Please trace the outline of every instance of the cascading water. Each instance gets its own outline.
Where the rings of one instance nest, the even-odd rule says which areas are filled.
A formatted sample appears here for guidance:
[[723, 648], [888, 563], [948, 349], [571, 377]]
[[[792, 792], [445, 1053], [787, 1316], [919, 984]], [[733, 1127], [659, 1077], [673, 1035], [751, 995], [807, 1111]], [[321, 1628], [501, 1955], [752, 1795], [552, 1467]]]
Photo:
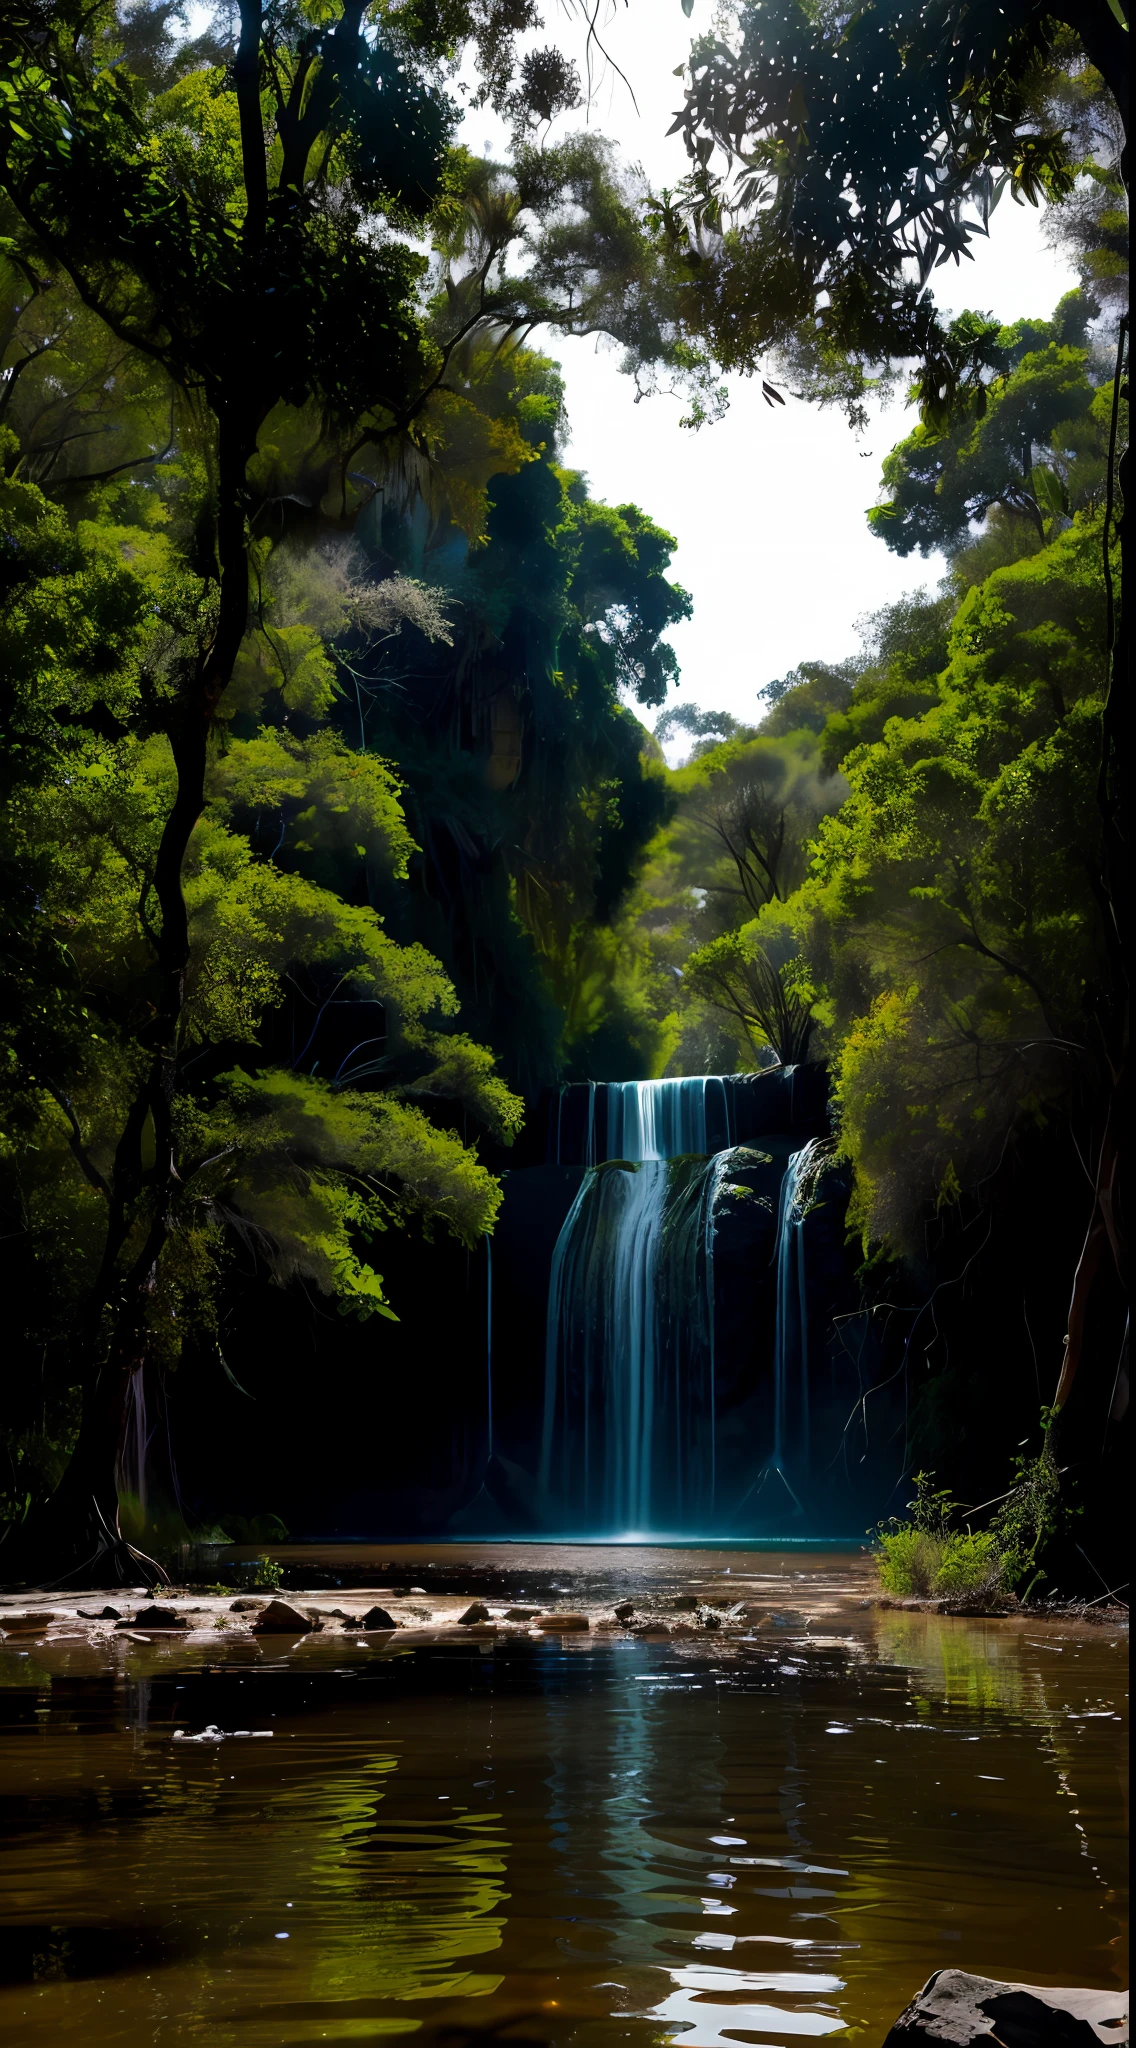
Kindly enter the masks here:
[[[715, 1235], [725, 1205], [764, 1203], [772, 1226], [770, 1202], [737, 1178], [772, 1157], [732, 1143], [729, 1088], [721, 1076], [610, 1085], [606, 1087], [605, 1163], [591, 1163], [559, 1234], [552, 1261], [546, 1332], [544, 1405], [539, 1474], [541, 1491], [563, 1527], [624, 1534], [691, 1532], [710, 1528], [730, 1504], [720, 1500], [718, 1484], [719, 1411], [715, 1299]], [[765, 1492], [765, 1480], [778, 1473], [793, 1503], [807, 1471], [809, 1448], [808, 1326], [803, 1223], [815, 1141], [790, 1157], [781, 1182], [775, 1253], [777, 1279], [774, 1357], [757, 1370], [769, 1388], [772, 1430], [753, 1451], [764, 1462], [748, 1496]], [[593, 1097], [589, 1100], [588, 1147], [594, 1161], [596, 1139]]]
[[651, 1081], [608, 1084], [607, 1093], [607, 1158], [646, 1162], [665, 1160], [688, 1154], [704, 1155], [719, 1148], [708, 1143], [711, 1116], [715, 1110], [727, 1145], [731, 1142], [729, 1104], [724, 1077], [692, 1077], [673, 1081]]
[[716, 1471], [712, 1266], [713, 1204], [726, 1154], [708, 1157], [708, 1108], [728, 1140], [729, 1121], [724, 1082], [716, 1077], [608, 1085], [606, 1164], [588, 1172], [561, 1230], [553, 1258], [548, 1311], [541, 1484], [584, 1527], [628, 1532], [704, 1526], [714, 1515]]
[[809, 1458], [809, 1317], [806, 1272], [804, 1219], [807, 1212], [807, 1193], [822, 1147], [816, 1139], [791, 1157], [782, 1181], [777, 1230], [777, 1285], [774, 1351], [774, 1444], [767, 1472], [777, 1474], [796, 1501], [790, 1474], [799, 1478], [807, 1474]]

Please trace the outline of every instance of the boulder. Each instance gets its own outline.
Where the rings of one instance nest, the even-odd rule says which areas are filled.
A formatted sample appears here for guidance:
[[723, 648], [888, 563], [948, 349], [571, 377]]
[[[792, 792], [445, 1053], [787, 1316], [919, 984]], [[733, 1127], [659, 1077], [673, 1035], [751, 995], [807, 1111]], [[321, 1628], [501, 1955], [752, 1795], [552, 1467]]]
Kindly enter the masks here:
[[488, 1621], [490, 1617], [488, 1606], [479, 1601], [475, 1601], [457, 1617], [459, 1625], [469, 1625]]
[[579, 1612], [552, 1611], [536, 1615], [532, 1626], [539, 1630], [550, 1632], [582, 1631], [589, 1629], [589, 1620], [587, 1615]]
[[994, 2040], [1005, 2048], [1095, 2048], [1095, 2043], [1128, 2043], [1128, 1994], [1124, 1992], [1063, 1989], [997, 1981], [949, 1968], [938, 1970], [894, 2023], [883, 2048], [969, 2048], [987, 2048]]
[[[383, 1606], [375, 1605], [364, 1614], [357, 1624], [349, 1624], [365, 1632], [391, 1630], [397, 1629], [401, 1625]], [[350, 1625], [345, 1621], [345, 1626]]]
[[319, 1624], [289, 1603], [278, 1599], [272, 1599], [253, 1624], [253, 1633], [306, 1634], [313, 1631]]
[[121, 1621], [116, 1625], [121, 1629], [135, 1628], [157, 1630], [184, 1630], [188, 1625], [183, 1615], [171, 1608], [157, 1605], [152, 1605], [139, 1610], [133, 1618]]

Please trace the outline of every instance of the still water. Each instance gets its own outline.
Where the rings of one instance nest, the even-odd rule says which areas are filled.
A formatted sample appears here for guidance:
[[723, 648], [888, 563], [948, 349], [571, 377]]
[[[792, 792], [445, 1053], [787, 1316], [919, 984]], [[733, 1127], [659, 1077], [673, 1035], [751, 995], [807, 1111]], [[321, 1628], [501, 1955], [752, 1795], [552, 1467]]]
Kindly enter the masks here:
[[[1124, 1644], [1113, 1631], [863, 1610], [851, 1600], [822, 1617], [786, 1606], [744, 1641], [585, 1638], [446, 1645], [381, 1656], [313, 1638], [293, 1658], [249, 1641], [243, 1655], [119, 1644], [105, 1657], [0, 1647], [0, 2030], [8, 2044], [202, 2042], [263, 2048], [408, 2037], [443, 2048], [481, 2038], [519, 2044], [794, 2043], [860, 2031], [871, 2044], [935, 1966], [1105, 1988], [1124, 1983]], [[202, 1746], [172, 1739], [212, 1724], [253, 1733]]]

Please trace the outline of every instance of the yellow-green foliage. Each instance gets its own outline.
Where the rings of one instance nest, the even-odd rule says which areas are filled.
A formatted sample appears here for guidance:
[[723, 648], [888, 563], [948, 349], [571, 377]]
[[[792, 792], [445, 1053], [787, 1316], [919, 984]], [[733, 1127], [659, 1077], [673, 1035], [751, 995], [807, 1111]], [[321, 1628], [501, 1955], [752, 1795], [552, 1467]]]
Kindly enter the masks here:
[[1001, 1559], [995, 1539], [990, 1533], [939, 1534], [912, 1526], [881, 1535], [877, 1565], [881, 1587], [893, 1596], [946, 1596], [973, 1593], [994, 1594], [1001, 1588]]
[[934, 704], [919, 716], [891, 718], [878, 739], [853, 749], [841, 764], [851, 792], [838, 811], [820, 821], [811, 874], [797, 900], [800, 924], [815, 979], [826, 990], [843, 1151], [856, 1167], [853, 1214], [865, 1237], [907, 1247], [924, 1202], [950, 1193], [997, 1157], [1010, 1118], [1035, 1115], [1068, 1083], [1068, 1058], [1055, 1048], [1082, 1040], [1091, 1028], [1084, 999], [1103, 974], [1101, 927], [1090, 884], [1099, 730], [1103, 605], [1099, 518], [1085, 513], [1039, 552], [998, 570], [967, 593], [954, 621]]

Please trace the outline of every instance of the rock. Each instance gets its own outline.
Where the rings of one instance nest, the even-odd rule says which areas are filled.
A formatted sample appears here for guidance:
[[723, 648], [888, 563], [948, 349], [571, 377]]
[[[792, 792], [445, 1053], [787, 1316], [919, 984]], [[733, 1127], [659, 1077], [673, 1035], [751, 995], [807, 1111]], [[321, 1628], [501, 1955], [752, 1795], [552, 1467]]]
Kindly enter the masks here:
[[629, 1600], [625, 1600], [614, 1606], [613, 1613], [618, 1620], [627, 1621], [633, 1618], [636, 1612], [635, 1603]]
[[490, 1617], [488, 1607], [480, 1601], [474, 1601], [457, 1619], [459, 1624], [466, 1625], [488, 1621]]
[[285, 1633], [298, 1635], [313, 1632], [316, 1625], [309, 1617], [287, 1602], [276, 1599], [269, 1602], [253, 1625], [253, 1633]]
[[265, 1605], [264, 1601], [245, 1597], [236, 1599], [231, 1603], [229, 1611], [237, 1614], [261, 1612]]
[[698, 1619], [700, 1624], [704, 1629], [713, 1630], [719, 1629], [722, 1624], [722, 1616], [714, 1610], [708, 1607], [699, 1607], [698, 1612]]
[[120, 1621], [117, 1626], [123, 1629], [132, 1627], [144, 1629], [163, 1630], [184, 1630], [188, 1625], [183, 1616], [171, 1608], [155, 1605], [138, 1610], [132, 1620]]
[[670, 1604], [676, 1612], [694, 1612], [699, 1608], [700, 1602], [697, 1596], [686, 1594], [677, 1596]]
[[383, 1607], [375, 1605], [365, 1613], [357, 1624], [352, 1623], [351, 1626], [358, 1626], [361, 1631], [375, 1631], [394, 1630], [401, 1624]]
[[96, 1611], [90, 1610], [77, 1610], [78, 1617], [91, 1620], [113, 1620], [117, 1621], [122, 1619], [122, 1611], [106, 1604], [101, 1610]]
[[584, 1631], [589, 1628], [589, 1619], [586, 1614], [566, 1611], [560, 1612], [553, 1611], [538, 1614], [532, 1624], [536, 1629], [548, 1632]]
[[0, 1628], [7, 1632], [38, 1631], [57, 1618], [55, 1612], [47, 1610], [32, 1611], [15, 1610], [0, 1613]]
[[514, 1606], [507, 1609], [503, 1618], [508, 1621], [530, 1621], [542, 1611], [537, 1606]]
[[950, 1968], [937, 1971], [892, 2026], [883, 2048], [913, 2048], [924, 2042], [931, 2048], [987, 2048], [993, 2038], [1005, 2048], [1095, 2048], [1095, 2043], [1128, 2042], [1128, 1994], [1124, 1992], [1062, 1989], [996, 1981]]

